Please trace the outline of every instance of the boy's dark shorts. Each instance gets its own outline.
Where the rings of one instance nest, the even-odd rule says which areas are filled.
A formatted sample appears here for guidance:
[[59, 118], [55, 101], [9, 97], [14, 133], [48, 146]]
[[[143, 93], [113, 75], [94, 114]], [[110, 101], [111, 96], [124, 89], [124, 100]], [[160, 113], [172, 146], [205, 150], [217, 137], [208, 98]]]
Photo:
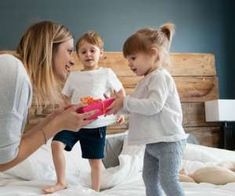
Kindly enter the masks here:
[[58, 133], [54, 136], [53, 140], [58, 141], [59, 141], [65, 144], [65, 150], [67, 151], [71, 151], [73, 147], [77, 142], [79, 139], [82, 153], [82, 158], [91, 159], [100, 159], [104, 158], [104, 151], [106, 132], [106, 127], [98, 127], [100, 128], [88, 129], [80, 129], [80, 130], [76, 132], [70, 131], [65, 130]]

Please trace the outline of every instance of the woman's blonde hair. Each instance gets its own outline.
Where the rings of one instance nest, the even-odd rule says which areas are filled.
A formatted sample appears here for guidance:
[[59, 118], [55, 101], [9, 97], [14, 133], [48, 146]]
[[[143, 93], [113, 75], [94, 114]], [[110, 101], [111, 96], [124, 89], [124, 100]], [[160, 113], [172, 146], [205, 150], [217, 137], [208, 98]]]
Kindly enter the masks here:
[[23, 35], [17, 48], [16, 51], [25, 66], [32, 84], [34, 97], [33, 96], [33, 101], [35, 105], [40, 106], [48, 104], [54, 104], [62, 102], [61, 87], [60, 82], [58, 78], [54, 69], [53, 62], [53, 56], [57, 50], [59, 45], [64, 42], [68, 40], [73, 38], [71, 33], [65, 26], [49, 21], [44, 21], [31, 25], [28, 29]]
[[88, 31], [79, 38], [76, 44], [76, 51], [78, 55], [79, 49], [81, 46], [82, 42], [84, 42], [84, 41], [97, 46], [102, 50], [104, 46], [104, 43], [101, 37], [97, 32], [93, 31]]
[[173, 35], [175, 31], [175, 26], [171, 23], [166, 23], [163, 25], [158, 29], [148, 28], [144, 28], [139, 30], [129, 37], [125, 42], [123, 46], [123, 53], [125, 58], [129, 55], [135, 54], [139, 52], [142, 52], [147, 54], [151, 54], [153, 48], [157, 48], [159, 50], [159, 54], [161, 61], [161, 65], [169, 64], [170, 61], [169, 52], [170, 47]]

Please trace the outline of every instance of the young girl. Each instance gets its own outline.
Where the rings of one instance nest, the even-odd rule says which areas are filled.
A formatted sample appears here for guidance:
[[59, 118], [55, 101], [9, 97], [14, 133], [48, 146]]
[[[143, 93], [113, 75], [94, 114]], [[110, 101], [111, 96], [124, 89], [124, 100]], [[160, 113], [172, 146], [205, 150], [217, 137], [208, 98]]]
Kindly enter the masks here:
[[123, 48], [124, 57], [127, 58], [130, 69], [138, 76], [145, 76], [137, 85], [134, 93], [130, 96], [123, 97], [119, 95], [109, 108], [109, 114], [118, 112], [121, 108], [125, 111], [129, 113], [129, 129], [128, 140], [130, 144], [146, 144], [144, 159], [143, 174], [143, 178], [146, 188], [146, 196], [162, 195], [161, 187], [167, 196], [180, 196], [185, 195], [178, 180], [178, 174], [181, 162], [182, 155], [185, 144], [186, 135], [182, 126], [182, 111], [179, 97], [175, 83], [172, 77], [164, 67], [169, 61], [169, 51], [170, 45], [174, 31], [174, 24], [166, 24], [157, 29], [145, 28], [138, 31], [129, 37], [125, 42]]
[[[80, 103], [81, 98], [90, 96], [95, 98], [104, 99], [104, 94], [108, 94], [113, 90], [119, 93], [120, 96], [124, 96], [125, 92], [121, 83], [118, 79], [113, 71], [109, 68], [99, 67], [99, 61], [103, 54], [103, 42], [100, 36], [95, 32], [87, 32], [79, 39], [76, 45], [76, 51], [83, 68], [81, 71], [75, 71], [70, 74], [66, 82], [62, 92], [73, 104]], [[88, 159], [91, 167], [91, 187], [96, 191], [100, 191], [102, 160], [104, 156], [104, 151], [106, 131], [106, 126], [112, 123], [116, 118], [111, 115], [109, 116], [102, 116], [76, 133], [66, 130], [59, 133], [53, 138], [52, 147], [53, 156], [57, 177], [57, 181], [56, 185], [44, 188], [44, 192], [50, 193], [66, 188], [65, 175], [65, 159], [63, 156], [63, 150], [71, 151], [76, 142], [79, 140], [81, 145], [82, 157]], [[124, 120], [122, 116], [116, 120], [120, 123]]]

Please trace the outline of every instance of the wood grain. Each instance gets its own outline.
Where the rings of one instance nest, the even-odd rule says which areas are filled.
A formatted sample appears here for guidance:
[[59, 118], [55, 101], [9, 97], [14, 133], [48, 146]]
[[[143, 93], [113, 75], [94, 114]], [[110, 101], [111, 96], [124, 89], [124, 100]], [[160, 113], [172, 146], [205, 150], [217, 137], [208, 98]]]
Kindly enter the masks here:
[[[199, 53], [171, 53], [171, 56], [170, 54], [172, 65], [167, 67], [166, 67], [173, 76], [192, 76], [190, 75], [199, 76], [215, 76], [216, 74], [215, 63], [215, 58], [213, 54]], [[118, 76], [135, 76], [135, 74], [129, 69], [127, 61], [123, 56], [121, 52], [105, 52], [103, 57], [100, 63], [101, 66], [107, 67], [111, 67], [115, 72]], [[75, 53], [74, 55], [75, 63], [74, 70], [82, 69], [80, 68], [82, 67]]]

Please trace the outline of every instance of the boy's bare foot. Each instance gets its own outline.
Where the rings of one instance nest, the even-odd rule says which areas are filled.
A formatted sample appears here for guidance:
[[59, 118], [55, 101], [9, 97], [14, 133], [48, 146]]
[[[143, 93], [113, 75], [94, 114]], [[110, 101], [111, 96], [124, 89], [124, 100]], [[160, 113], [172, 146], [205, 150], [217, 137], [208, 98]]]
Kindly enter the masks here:
[[53, 193], [67, 188], [68, 187], [64, 184], [58, 183], [52, 186], [48, 186], [42, 189], [43, 192], [46, 193]]

